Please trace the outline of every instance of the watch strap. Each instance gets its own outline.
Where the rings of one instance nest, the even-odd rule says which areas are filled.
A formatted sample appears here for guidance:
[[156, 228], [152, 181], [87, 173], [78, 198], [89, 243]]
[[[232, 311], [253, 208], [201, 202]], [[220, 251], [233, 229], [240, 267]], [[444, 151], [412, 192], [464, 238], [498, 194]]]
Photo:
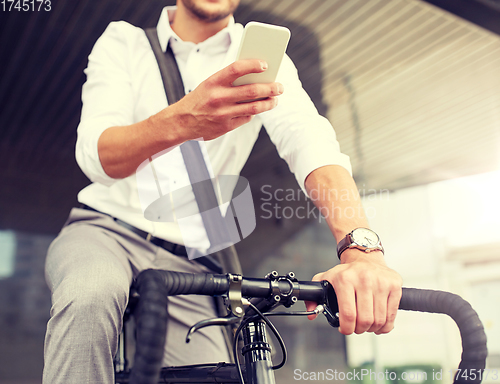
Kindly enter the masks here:
[[351, 243], [351, 233], [348, 233], [337, 245], [337, 254], [340, 261], [341, 254], [347, 249], [348, 249]]

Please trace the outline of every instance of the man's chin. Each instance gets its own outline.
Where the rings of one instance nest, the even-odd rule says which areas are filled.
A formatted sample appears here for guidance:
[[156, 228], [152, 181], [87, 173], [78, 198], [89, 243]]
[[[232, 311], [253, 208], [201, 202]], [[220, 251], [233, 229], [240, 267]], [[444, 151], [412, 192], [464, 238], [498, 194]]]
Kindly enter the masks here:
[[198, 2], [195, 0], [182, 0], [186, 8], [196, 17], [201, 21], [209, 23], [212, 22], [216, 22], [224, 19], [233, 14], [239, 2], [235, 2], [219, 0], [207, 0], [202, 2]]
[[224, 12], [218, 12], [214, 11], [216, 12], [204, 12], [202, 15], [198, 14], [196, 15], [200, 21], [206, 22], [207, 23], [211, 23], [219, 21], [224, 19], [230, 15], [232, 13]]

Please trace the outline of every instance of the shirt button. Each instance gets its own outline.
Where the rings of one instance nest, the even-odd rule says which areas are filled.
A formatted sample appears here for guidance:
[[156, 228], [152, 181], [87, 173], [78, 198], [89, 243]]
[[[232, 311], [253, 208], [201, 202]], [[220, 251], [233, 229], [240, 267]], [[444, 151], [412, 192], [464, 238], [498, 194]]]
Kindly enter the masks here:
[[198, 54], [200, 51], [199, 47], [196, 51]]

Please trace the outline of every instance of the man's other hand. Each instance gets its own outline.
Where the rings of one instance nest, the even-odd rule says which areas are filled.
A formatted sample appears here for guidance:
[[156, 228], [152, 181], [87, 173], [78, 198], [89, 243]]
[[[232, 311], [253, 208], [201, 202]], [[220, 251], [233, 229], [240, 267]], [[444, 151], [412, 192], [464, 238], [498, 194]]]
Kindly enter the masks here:
[[[313, 281], [327, 280], [333, 285], [338, 299], [340, 323], [339, 331], [343, 334], [348, 335], [353, 333], [360, 334], [364, 332], [373, 332], [377, 334], [389, 333], [393, 328], [402, 292], [402, 280], [399, 274], [386, 266], [381, 252], [372, 252], [368, 254], [356, 249], [345, 250], [342, 256], [342, 263], [325, 272], [315, 275]], [[306, 303], [307, 310], [313, 310], [317, 304], [310, 302]], [[317, 316], [311, 315], [309, 319], [313, 319]]]

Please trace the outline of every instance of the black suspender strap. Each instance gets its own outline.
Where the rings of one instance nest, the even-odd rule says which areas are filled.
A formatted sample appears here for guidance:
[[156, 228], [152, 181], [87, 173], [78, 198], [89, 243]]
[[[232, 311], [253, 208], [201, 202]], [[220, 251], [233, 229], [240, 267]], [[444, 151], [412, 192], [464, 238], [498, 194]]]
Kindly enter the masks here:
[[[214, 251], [229, 247], [232, 243], [226, 223], [219, 210], [219, 205], [209, 172], [203, 156], [199, 142], [194, 140], [183, 143], [180, 147], [181, 151], [187, 170], [193, 191], [211, 247]], [[151, 45], [159, 66], [168, 101], [170, 105], [178, 101], [185, 96], [184, 87], [179, 69], [174, 55], [169, 43], [165, 53], [162, 51], [157, 34], [156, 28], [150, 28], [145, 30], [147, 36]], [[209, 248], [209, 253], [212, 253]]]

